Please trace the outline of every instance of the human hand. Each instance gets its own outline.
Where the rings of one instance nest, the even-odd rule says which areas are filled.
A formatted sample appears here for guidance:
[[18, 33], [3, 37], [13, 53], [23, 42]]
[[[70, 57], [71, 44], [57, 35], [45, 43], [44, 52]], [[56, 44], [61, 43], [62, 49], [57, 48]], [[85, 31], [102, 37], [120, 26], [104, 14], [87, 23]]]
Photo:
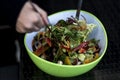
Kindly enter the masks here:
[[47, 14], [46, 11], [45, 12], [42, 8], [38, 7], [39, 6], [33, 3], [33, 4], [36, 8], [38, 12], [39, 10], [39, 14], [37, 11], [36, 13], [29, 1], [27, 2], [26, 2], [21, 11], [18, 17], [16, 24], [16, 31], [20, 33], [24, 33], [36, 31], [40, 30], [40, 28], [46, 25], [47, 24], [48, 24]]

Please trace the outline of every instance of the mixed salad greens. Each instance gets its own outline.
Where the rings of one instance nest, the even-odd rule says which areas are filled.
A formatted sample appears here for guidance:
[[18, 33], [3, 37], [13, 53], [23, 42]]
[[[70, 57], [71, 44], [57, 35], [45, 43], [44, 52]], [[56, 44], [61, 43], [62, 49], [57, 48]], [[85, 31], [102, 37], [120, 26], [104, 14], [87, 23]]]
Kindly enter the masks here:
[[42, 58], [49, 61], [60, 64], [71, 65], [79, 65], [89, 63], [95, 60], [99, 57], [99, 54], [100, 48], [98, 44], [99, 42], [99, 40], [93, 39], [87, 40], [88, 35], [91, 33], [96, 26], [96, 25], [92, 23], [88, 24], [87, 25], [86, 20], [77, 20], [77, 19], [73, 17], [70, 17], [66, 20], [62, 20], [62, 19], [58, 21], [55, 25], [48, 27], [52, 30], [50, 31], [49, 29], [43, 32], [38, 32], [35, 36], [32, 42], [32, 45], [33, 53]]

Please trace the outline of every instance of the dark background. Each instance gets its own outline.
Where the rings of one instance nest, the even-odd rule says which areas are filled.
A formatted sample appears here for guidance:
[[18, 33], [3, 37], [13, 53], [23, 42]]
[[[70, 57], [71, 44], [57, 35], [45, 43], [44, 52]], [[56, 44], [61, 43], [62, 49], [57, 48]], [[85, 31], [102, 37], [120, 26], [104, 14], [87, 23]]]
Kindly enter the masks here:
[[[20, 46], [21, 53], [20, 54], [20, 61], [18, 65], [13, 66], [4, 68], [4, 67], [0, 69], [0, 77], [8, 76], [8, 78], [2, 80], [13, 80], [13, 76], [14, 76], [15, 80], [19, 79], [20, 80], [120, 80], [120, 50], [120, 40], [119, 36], [120, 32], [120, 0], [83, 0], [82, 9], [83, 10], [87, 11], [93, 14], [100, 19], [104, 26], [107, 32], [108, 40], [108, 47], [106, 53], [101, 61], [95, 68], [88, 72], [82, 75], [70, 78], [60, 78], [49, 75], [45, 73], [36, 67], [29, 57], [24, 46], [23, 39], [24, 41], [24, 34], [16, 34], [16, 38], [14, 39], [18, 39]], [[49, 15], [59, 11], [74, 9], [76, 9], [77, 8], [78, 0], [34, 0], [35, 3], [39, 4], [39, 6], [46, 10], [48, 14]], [[6, 75], [3, 75], [5, 71], [10, 72]]]
[[[120, 0], [83, 0], [82, 10], [84, 10], [90, 12], [100, 19], [104, 26], [107, 32], [108, 40], [108, 47], [106, 53], [101, 61], [95, 68], [88, 72], [82, 75], [70, 78], [60, 78], [54, 77], [43, 72], [36, 67], [28, 56], [25, 52], [25, 50], [22, 54], [21, 59], [20, 69], [21, 73], [20, 78], [23, 80], [120, 80], [120, 50], [120, 40], [119, 36], [120, 32], [120, 5]], [[46, 8], [44, 5], [43, 8], [48, 11], [48, 14], [51, 14], [59, 11], [72, 9], [76, 9], [77, 7], [77, 0], [56, 0], [54, 1], [49, 2], [45, 2], [49, 7], [50, 8]], [[23, 50], [24, 47], [25, 46], [21, 46]]]

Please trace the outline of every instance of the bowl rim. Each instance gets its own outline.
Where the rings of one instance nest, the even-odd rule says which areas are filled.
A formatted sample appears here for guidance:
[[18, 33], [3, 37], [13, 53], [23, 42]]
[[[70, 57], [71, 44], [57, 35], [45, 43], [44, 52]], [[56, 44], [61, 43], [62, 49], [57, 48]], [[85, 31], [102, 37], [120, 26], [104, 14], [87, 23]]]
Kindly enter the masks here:
[[[26, 41], [26, 37], [27, 33], [25, 33], [24, 38], [24, 43], [25, 47], [28, 52], [26, 53], [31, 54], [36, 58], [41, 60], [41, 61], [52, 65], [64, 67], [74, 67], [74, 68], [78, 67], [82, 67], [90, 65], [95, 63], [99, 61], [100, 61], [100, 60], [104, 55], [107, 49], [108, 45], [108, 38], [107, 33], [104, 26], [100, 20], [93, 14], [87, 11], [83, 10], [80, 11], [87, 14], [88, 14], [96, 19], [101, 26], [103, 30], [105, 37], [105, 41], [106, 41], [105, 45], [105, 49], [104, 50], [101, 54], [100, 57], [93, 61], [89, 63], [80, 65], [62, 65], [55, 63], [51, 62], [41, 58], [34, 54], [33, 53], [27, 46]], [[60, 11], [52, 14], [47, 17], [49, 17], [60, 13], [67, 12], [73, 12], [77, 10], [62, 10], [64, 11]]]

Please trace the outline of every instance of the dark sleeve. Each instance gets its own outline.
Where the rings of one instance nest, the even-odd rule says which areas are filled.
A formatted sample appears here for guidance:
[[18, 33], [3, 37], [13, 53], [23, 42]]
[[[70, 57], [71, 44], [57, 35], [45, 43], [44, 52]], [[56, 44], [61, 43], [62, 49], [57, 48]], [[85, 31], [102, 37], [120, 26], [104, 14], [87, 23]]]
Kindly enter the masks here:
[[26, 1], [27, 0], [0, 0], [0, 25], [9, 25], [13, 27], [15, 27], [16, 21], [20, 11]]
[[33, 1], [46, 11], [47, 11], [48, 15], [50, 15], [57, 12], [65, 10], [74, 9], [76, 9], [77, 8], [78, 0], [68, 0], [70, 1], [66, 0], [33, 0]]

